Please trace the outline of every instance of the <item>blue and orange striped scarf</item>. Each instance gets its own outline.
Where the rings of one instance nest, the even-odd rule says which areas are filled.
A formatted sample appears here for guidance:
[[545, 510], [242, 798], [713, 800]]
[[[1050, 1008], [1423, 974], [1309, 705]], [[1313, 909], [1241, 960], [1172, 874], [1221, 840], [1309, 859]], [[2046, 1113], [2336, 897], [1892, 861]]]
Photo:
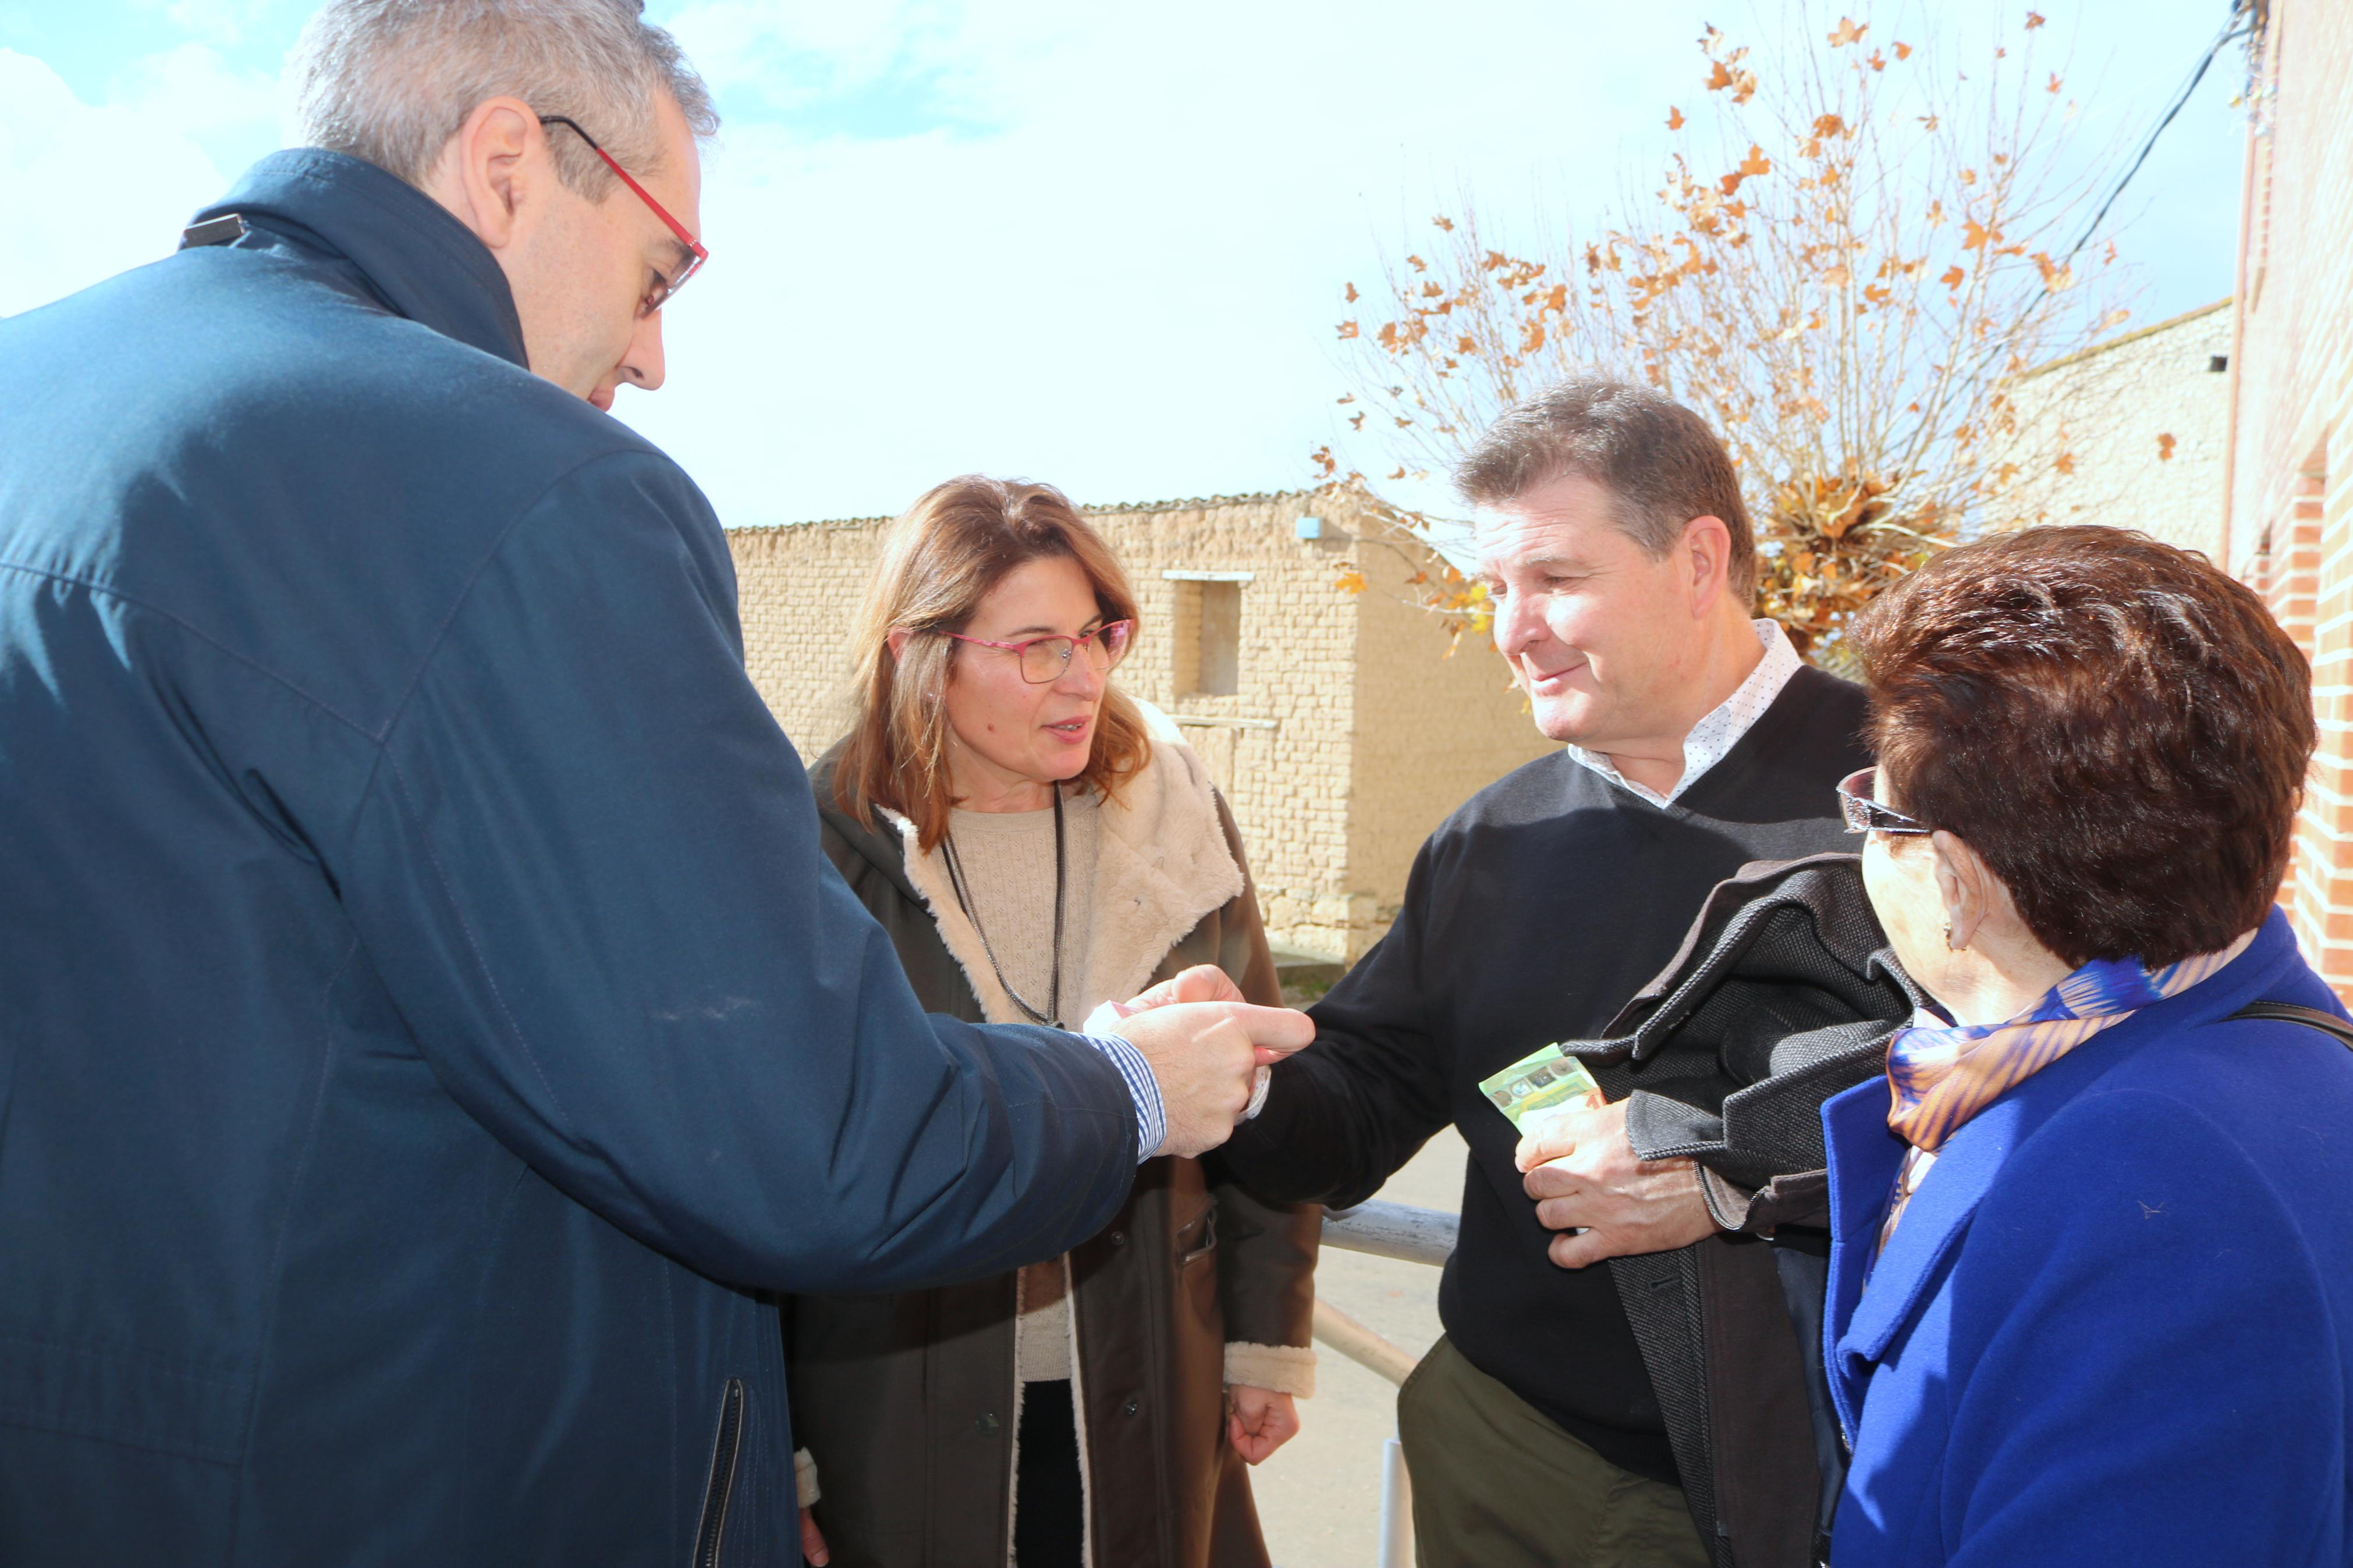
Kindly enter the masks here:
[[1892, 1091], [1889, 1127], [1909, 1144], [1878, 1240], [1883, 1251], [1913, 1193], [1947, 1139], [2004, 1093], [2096, 1035], [2126, 1020], [2141, 1008], [2185, 991], [2217, 972], [2245, 949], [2245, 937], [2220, 952], [2198, 955], [2153, 972], [2131, 958], [2091, 961], [2058, 983], [2032, 1007], [2002, 1025], [1915, 1026], [1901, 1030], [1891, 1039], [1887, 1070]]

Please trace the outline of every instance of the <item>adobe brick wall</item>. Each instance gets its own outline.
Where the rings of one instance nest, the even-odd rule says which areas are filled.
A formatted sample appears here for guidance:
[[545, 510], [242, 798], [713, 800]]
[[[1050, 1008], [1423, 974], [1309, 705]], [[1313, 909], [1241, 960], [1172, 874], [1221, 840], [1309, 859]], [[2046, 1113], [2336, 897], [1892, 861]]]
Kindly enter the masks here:
[[2275, 613], [2311, 656], [2321, 742], [2299, 824], [2295, 860], [2283, 896], [2307, 956], [2345, 996], [2353, 997], [2353, 0], [2271, 0], [2263, 45], [2264, 73], [2254, 99], [2253, 182], [2236, 358], [2231, 558], [2241, 577], [2263, 590]]
[[[1388, 928], [1419, 844], [1468, 794], [1546, 750], [1490, 646], [1471, 638], [1450, 658], [1443, 629], [1408, 603], [1404, 578], [1422, 563], [1357, 537], [1368, 527], [1342, 491], [1328, 490], [1089, 510], [1130, 574], [1140, 602], [1141, 639], [1118, 676], [1123, 687], [1174, 716], [1228, 796], [1241, 829], [1271, 940], [1304, 952], [1353, 962]], [[796, 745], [814, 758], [847, 724], [848, 633], [887, 520], [870, 519], [731, 531], [750, 674]], [[1166, 573], [1243, 573], [1238, 689], [1214, 696], [1186, 689], [1198, 584]], [[1371, 585], [1354, 596], [1335, 586], [1344, 566], [1364, 571]], [[1322, 539], [1299, 540], [1296, 525], [1308, 513], [1324, 520]]]
[[[2232, 318], [2227, 300], [2147, 327], [2028, 373], [2012, 385], [2021, 424], [2029, 430], [2021, 447], [2037, 456], [2032, 472], [2021, 477], [2013, 497], [2044, 523], [2092, 522], [2136, 529], [2219, 559], [2225, 510], [2223, 490], [2230, 379], [2209, 366], [2232, 350]], [[2062, 473], [2044, 454], [2064, 451], [2073, 460], [2072, 471]], [[2169, 451], [2159, 437], [2173, 437]]]
[[1419, 606], [1406, 580], [1421, 563], [1392, 551], [1368, 548], [1358, 558], [1368, 585], [1357, 601], [1356, 673], [1358, 755], [1372, 763], [1360, 766], [1355, 784], [1358, 805], [1350, 816], [1348, 858], [1356, 889], [1374, 899], [1373, 924], [1385, 930], [1403, 895], [1412, 859], [1428, 833], [1470, 795], [1518, 766], [1560, 749], [1536, 732], [1525, 699], [1487, 635], [1467, 631], [1451, 647], [1431, 614]]

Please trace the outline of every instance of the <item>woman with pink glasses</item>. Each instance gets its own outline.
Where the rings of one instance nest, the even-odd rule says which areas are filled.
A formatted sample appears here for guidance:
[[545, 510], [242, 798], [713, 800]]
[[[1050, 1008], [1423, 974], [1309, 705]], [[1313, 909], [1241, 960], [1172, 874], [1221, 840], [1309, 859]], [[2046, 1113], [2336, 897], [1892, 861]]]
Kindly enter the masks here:
[[[1110, 677], [1136, 637], [1137, 606], [1124, 573], [1101, 538], [1052, 488], [967, 476], [934, 488], [892, 526], [852, 639], [858, 659], [851, 731], [813, 769], [828, 853], [886, 931], [926, 1008], [968, 1019], [1078, 1026], [1090, 1012], [1200, 963], [1222, 967], [1251, 1002], [1278, 1004], [1279, 989], [1235, 824], [1198, 759], [1162, 718], [1120, 693]], [[842, 1568], [943, 1563], [1040, 1568], [1263, 1568], [1267, 1562], [1245, 1472], [1298, 1430], [1293, 1398], [1312, 1393], [1311, 1311], [1319, 1210], [1261, 1205], [1226, 1183], [1212, 1161], [1148, 1160], [1126, 1207], [1089, 1243], [986, 1279], [891, 1297], [790, 1299], [786, 1334], [809, 1558]]]

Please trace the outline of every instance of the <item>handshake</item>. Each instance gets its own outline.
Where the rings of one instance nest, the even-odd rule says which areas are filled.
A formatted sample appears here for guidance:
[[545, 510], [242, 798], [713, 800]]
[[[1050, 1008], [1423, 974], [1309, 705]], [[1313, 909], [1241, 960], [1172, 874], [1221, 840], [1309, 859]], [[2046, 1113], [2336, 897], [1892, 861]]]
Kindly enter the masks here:
[[1107, 1029], [1131, 1043], [1149, 1064], [1163, 1100], [1167, 1137], [1157, 1153], [1195, 1157], [1226, 1142], [1250, 1105], [1259, 1069], [1304, 1047], [1314, 1039], [1314, 1026], [1305, 1015], [1293, 1009], [1249, 1005], [1227, 973], [1210, 964], [1188, 969], [1113, 1010], [1122, 1014]]

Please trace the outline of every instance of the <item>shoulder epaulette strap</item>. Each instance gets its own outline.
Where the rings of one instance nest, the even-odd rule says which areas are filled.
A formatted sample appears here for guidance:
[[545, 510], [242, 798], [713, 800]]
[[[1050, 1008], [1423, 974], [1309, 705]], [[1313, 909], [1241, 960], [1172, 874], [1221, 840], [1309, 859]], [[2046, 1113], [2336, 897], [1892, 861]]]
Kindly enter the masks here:
[[2229, 1016], [2232, 1020], [2280, 1021], [2307, 1026], [2332, 1036], [2349, 1047], [2353, 1047], [2353, 1023], [2321, 1010], [2293, 1004], [2271, 1001], [2258, 1001], [2247, 1005]]

